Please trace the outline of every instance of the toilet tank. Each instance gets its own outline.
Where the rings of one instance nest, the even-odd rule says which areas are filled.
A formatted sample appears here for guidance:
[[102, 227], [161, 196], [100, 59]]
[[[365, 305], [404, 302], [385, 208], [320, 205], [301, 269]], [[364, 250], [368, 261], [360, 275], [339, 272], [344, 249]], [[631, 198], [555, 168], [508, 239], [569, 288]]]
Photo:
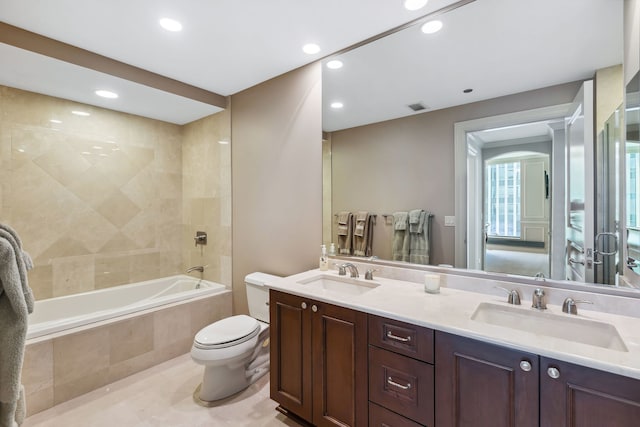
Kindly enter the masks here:
[[268, 323], [269, 321], [269, 308], [268, 304], [269, 298], [268, 288], [263, 285], [266, 283], [280, 278], [282, 277], [259, 272], [255, 272], [245, 276], [245, 282], [249, 312], [250, 316], [258, 320]]

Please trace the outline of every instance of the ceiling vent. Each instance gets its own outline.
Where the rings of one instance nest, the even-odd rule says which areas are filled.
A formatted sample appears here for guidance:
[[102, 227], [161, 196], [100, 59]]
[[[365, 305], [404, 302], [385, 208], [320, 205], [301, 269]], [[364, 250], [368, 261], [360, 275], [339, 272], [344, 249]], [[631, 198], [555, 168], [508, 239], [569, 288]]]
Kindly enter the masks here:
[[427, 107], [423, 104], [421, 102], [417, 102], [419, 103], [415, 103], [407, 106], [415, 112], [427, 109]]

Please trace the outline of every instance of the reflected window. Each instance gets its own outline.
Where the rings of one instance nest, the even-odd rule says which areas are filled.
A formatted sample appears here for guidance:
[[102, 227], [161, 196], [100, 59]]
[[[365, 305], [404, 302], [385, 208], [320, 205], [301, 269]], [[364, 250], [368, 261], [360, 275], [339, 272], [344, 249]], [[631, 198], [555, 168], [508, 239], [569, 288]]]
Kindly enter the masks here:
[[488, 225], [487, 232], [489, 236], [504, 237], [520, 237], [520, 213], [521, 207], [520, 162], [505, 162], [487, 165], [486, 175], [487, 179], [486, 190], [487, 221]]
[[626, 185], [627, 190], [626, 193], [627, 227], [631, 228], [639, 228], [640, 207], [638, 204], [638, 193], [640, 193], [640, 182], [638, 178], [638, 171], [640, 168], [640, 145], [636, 143], [627, 143], [626, 166], [627, 166]]

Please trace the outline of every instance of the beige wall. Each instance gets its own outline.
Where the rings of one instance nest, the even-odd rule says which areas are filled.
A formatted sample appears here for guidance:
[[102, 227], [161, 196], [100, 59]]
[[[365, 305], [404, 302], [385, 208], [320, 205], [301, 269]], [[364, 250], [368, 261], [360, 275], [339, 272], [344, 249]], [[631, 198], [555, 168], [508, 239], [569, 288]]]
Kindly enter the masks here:
[[[5, 87], [0, 87], [0, 180], [2, 187], [0, 202], [0, 220], [14, 227], [21, 236], [25, 247], [35, 261], [35, 268], [28, 276], [37, 299], [58, 296], [175, 274], [181, 267], [181, 245], [182, 193], [180, 126]], [[74, 116], [70, 111], [79, 109], [91, 112], [89, 117]], [[62, 120], [60, 124], [51, 123], [50, 119]]]
[[624, 7], [624, 84], [628, 84], [635, 74], [640, 71], [640, 0], [625, 0]]
[[246, 274], [257, 271], [281, 275], [288, 275], [311, 268], [317, 267], [322, 235], [322, 186], [321, 71], [320, 64], [311, 64], [261, 84], [232, 96], [232, 177], [233, 199], [233, 271], [234, 313], [244, 313], [247, 309], [243, 279]]
[[333, 213], [341, 211], [368, 210], [378, 215], [373, 241], [373, 254], [388, 259], [391, 253], [392, 226], [385, 223], [381, 215], [406, 210], [421, 208], [434, 213], [431, 264], [454, 264], [454, 227], [444, 227], [444, 215], [454, 215], [454, 123], [518, 111], [571, 102], [579, 89], [580, 83], [576, 82], [412, 116], [332, 133], [333, 188], [332, 193]]
[[[230, 146], [217, 144], [219, 140], [230, 136], [230, 111], [224, 111], [184, 126], [180, 126], [11, 88], [0, 86], [0, 222], [7, 223], [17, 230], [35, 262], [35, 268], [29, 272], [29, 281], [38, 300], [178, 274], [190, 265], [208, 265], [203, 277], [231, 286], [231, 177]], [[206, 248], [194, 250], [195, 229], [209, 232], [209, 242]], [[88, 118], [72, 115], [71, 110], [84, 110], [92, 113]], [[61, 120], [58, 125], [49, 119]]]
[[[229, 144], [220, 144], [219, 141], [230, 142], [231, 126], [231, 114], [228, 109], [183, 126], [182, 153], [182, 164], [183, 178], [182, 182], [183, 202], [182, 206], [184, 219], [182, 239], [183, 245], [183, 271], [192, 266], [205, 265], [204, 278], [231, 287], [231, 148]], [[196, 247], [194, 239], [196, 231], [205, 231], [208, 236], [207, 245]], [[201, 273], [193, 272], [193, 277], [199, 277]]]

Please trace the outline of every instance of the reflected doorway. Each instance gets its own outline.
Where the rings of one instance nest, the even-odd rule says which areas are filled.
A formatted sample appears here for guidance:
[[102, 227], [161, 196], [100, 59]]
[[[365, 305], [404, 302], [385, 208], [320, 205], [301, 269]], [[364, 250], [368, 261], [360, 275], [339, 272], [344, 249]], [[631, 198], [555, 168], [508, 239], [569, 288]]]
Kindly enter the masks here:
[[476, 215], [469, 219], [469, 244], [477, 248], [471, 263], [477, 269], [493, 272], [522, 275], [531, 277], [540, 274], [550, 278], [551, 231], [551, 162], [553, 134], [549, 121], [526, 123], [467, 133], [468, 157], [468, 201]]
[[[527, 151], [511, 151], [489, 158], [485, 153], [484, 160], [484, 211], [485, 224], [484, 271], [532, 276], [540, 273], [549, 278], [549, 238], [550, 216], [549, 169], [550, 157], [549, 153], [539, 153]], [[542, 149], [550, 149], [550, 144], [541, 144]]]

